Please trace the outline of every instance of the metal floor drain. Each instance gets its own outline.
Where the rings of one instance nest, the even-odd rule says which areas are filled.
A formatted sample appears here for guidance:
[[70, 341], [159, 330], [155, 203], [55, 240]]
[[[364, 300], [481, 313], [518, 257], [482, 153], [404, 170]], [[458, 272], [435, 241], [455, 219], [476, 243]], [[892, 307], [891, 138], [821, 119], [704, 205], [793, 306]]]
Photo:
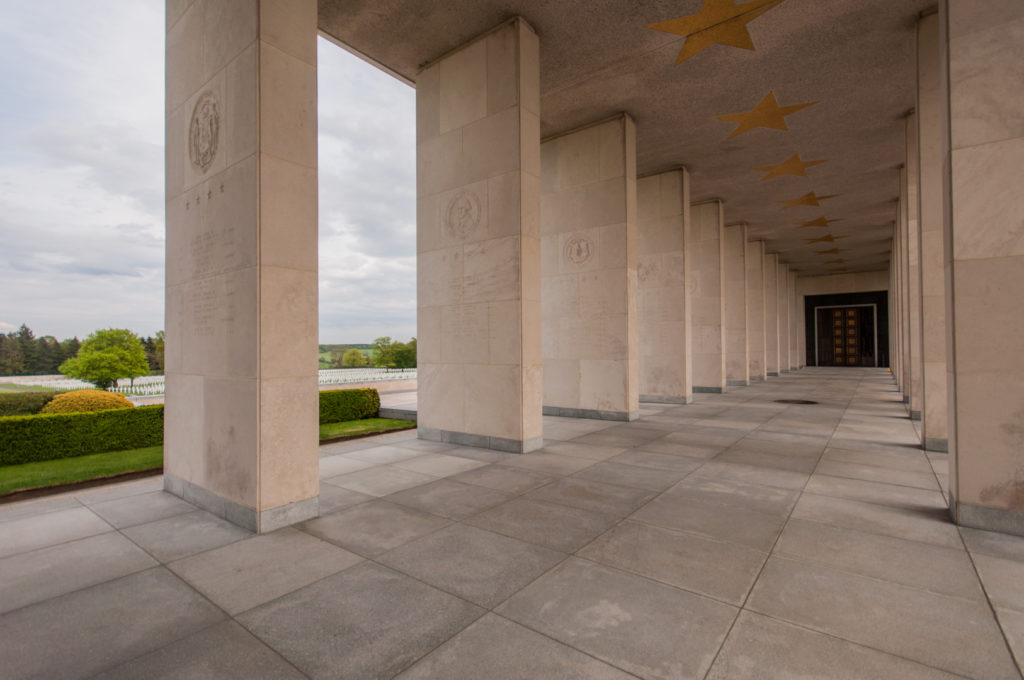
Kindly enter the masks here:
[[818, 404], [819, 402], [810, 400], [796, 399], [781, 399], [773, 401], [776, 403], [790, 404], [805, 405], [811, 405]]

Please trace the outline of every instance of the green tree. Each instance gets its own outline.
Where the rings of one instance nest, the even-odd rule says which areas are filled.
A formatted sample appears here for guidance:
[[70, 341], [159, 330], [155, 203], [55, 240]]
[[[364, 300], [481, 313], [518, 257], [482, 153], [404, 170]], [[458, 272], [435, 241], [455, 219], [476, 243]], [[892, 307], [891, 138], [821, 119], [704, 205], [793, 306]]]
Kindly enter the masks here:
[[23, 373], [24, 365], [24, 358], [21, 350], [21, 346], [14, 333], [6, 335], [0, 334], [0, 375], [19, 375]]
[[417, 350], [416, 338], [414, 337], [407, 343], [394, 343], [394, 350], [395, 366], [399, 368], [413, 368], [417, 366], [416, 354]]
[[366, 358], [360, 350], [353, 348], [346, 351], [342, 357], [341, 366], [346, 368], [351, 367], [361, 367], [366, 366]]
[[141, 342], [135, 334], [126, 329], [103, 329], [93, 333], [83, 342], [76, 356], [64, 362], [60, 367], [60, 373], [95, 384], [100, 389], [116, 386], [119, 379], [136, 377], [149, 374], [149, 365]]
[[38, 358], [38, 349], [34, 333], [27, 325], [23, 323], [18, 330], [15, 336], [20, 346], [24, 364], [22, 372], [25, 374], [35, 374], [39, 373]]
[[372, 358], [374, 366], [379, 367], [390, 367], [395, 366], [394, 343], [390, 337], [387, 336], [375, 339], [371, 346], [372, 348]]
[[154, 337], [154, 354], [156, 362], [156, 370], [161, 374], [163, 374], [165, 370], [165, 330], [159, 330]]

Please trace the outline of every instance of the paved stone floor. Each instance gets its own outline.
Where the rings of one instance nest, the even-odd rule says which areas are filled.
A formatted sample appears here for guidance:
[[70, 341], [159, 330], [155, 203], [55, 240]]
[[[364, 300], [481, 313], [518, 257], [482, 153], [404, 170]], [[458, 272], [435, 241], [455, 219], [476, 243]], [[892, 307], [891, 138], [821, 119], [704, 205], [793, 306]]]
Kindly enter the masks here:
[[[886, 370], [809, 369], [723, 395], [702, 395], [690, 406], [644, 405], [641, 420], [628, 424], [546, 417], [546, 449], [520, 457], [419, 441], [406, 433], [322, 448], [322, 518], [256, 537], [161, 492], [159, 478], [0, 508], [0, 675], [4, 678], [552, 678], [1020, 678], [1010, 647], [1024, 661], [1024, 539], [954, 527], [948, 522], [940, 486], [947, 479], [943, 455], [927, 456], [914, 446], [915, 433]], [[816, 405], [783, 405], [774, 399], [815, 399]]]

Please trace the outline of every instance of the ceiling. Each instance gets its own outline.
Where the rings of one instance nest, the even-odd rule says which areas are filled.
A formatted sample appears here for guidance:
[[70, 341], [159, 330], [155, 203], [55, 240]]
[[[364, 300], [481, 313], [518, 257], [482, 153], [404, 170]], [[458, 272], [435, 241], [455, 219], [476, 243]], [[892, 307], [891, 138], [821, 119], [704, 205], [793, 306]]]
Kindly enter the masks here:
[[899, 190], [899, 166], [904, 162], [906, 113], [914, 107], [916, 84], [914, 42], [916, 20], [935, 0], [489, 0], [319, 0], [320, 31], [413, 84], [420, 67], [515, 15], [525, 18], [541, 37], [542, 136], [551, 136], [625, 110], [636, 120], [638, 131], [638, 172], [642, 176], [682, 165], [690, 169], [692, 200], [722, 199], [727, 223], [747, 223], [750, 239], [762, 239], [782, 260], [804, 275], [887, 269]]

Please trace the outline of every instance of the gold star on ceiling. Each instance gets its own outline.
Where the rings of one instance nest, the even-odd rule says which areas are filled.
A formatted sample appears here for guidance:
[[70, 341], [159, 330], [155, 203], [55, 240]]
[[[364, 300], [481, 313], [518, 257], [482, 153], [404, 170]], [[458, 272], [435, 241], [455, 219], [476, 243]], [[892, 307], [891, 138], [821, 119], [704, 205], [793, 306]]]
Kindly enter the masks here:
[[815, 105], [818, 101], [786, 106], [779, 106], [773, 92], [769, 92], [754, 109], [748, 112], [717, 116], [715, 119], [736, 123], [738, 127], [728, 136], [731, 138], [751, 131], [759, 127], [788, 131], [784, 116], [791, 115], [805, 108]]
[[767, 173], [760, 179], [763, 181], [774, 178], [787, 175], [792, 175], [806, 177], [806, 169], [818, 165], [828, 162], [831, 159], [822, 159], [803, 162], [798, 154], [795, 154], [778, 165], [758, 167], [754, 169]]
[[818, 196], [812, 191], [798, 198], [778, 201], [777, 202], [785, 204], [781, 210], [802, 206], [820, 206], [820, 201], [836, 197], [838, 195], [830, 195]]
[[808, 221], [796, 223], [798, 229], [813, 227], [828, 227], [833, 222], [843, 221], [844, 218], [828, 219], [824, 216]]
[[849, 236], [834, 236], [831, 234], [827, 234], [827, 235], [820, 237], [808, 239], [805, 239], [808, 244], [819, 243], [825, 242], [826, 243], [833, 243], [839, 239], [847, 238]]
[[698, 13], [666, 21], [650, 24], [647, 28], [683, 36], [686, 38], [675, 65], [677, 65], [714, 44], [720, 44], [750, 50], [756, 50], [747, 28], [748, 23], [780, 4], [785, 0], [753, 0], [738, 5], [734, 0], [705, 0]]
[[834, 254], [838, 255], [839, 253], [844, 251], [838, 248], [832, 248], [832, 249], [820, 251], [814, 251], [818, 254], [825, 255]]

